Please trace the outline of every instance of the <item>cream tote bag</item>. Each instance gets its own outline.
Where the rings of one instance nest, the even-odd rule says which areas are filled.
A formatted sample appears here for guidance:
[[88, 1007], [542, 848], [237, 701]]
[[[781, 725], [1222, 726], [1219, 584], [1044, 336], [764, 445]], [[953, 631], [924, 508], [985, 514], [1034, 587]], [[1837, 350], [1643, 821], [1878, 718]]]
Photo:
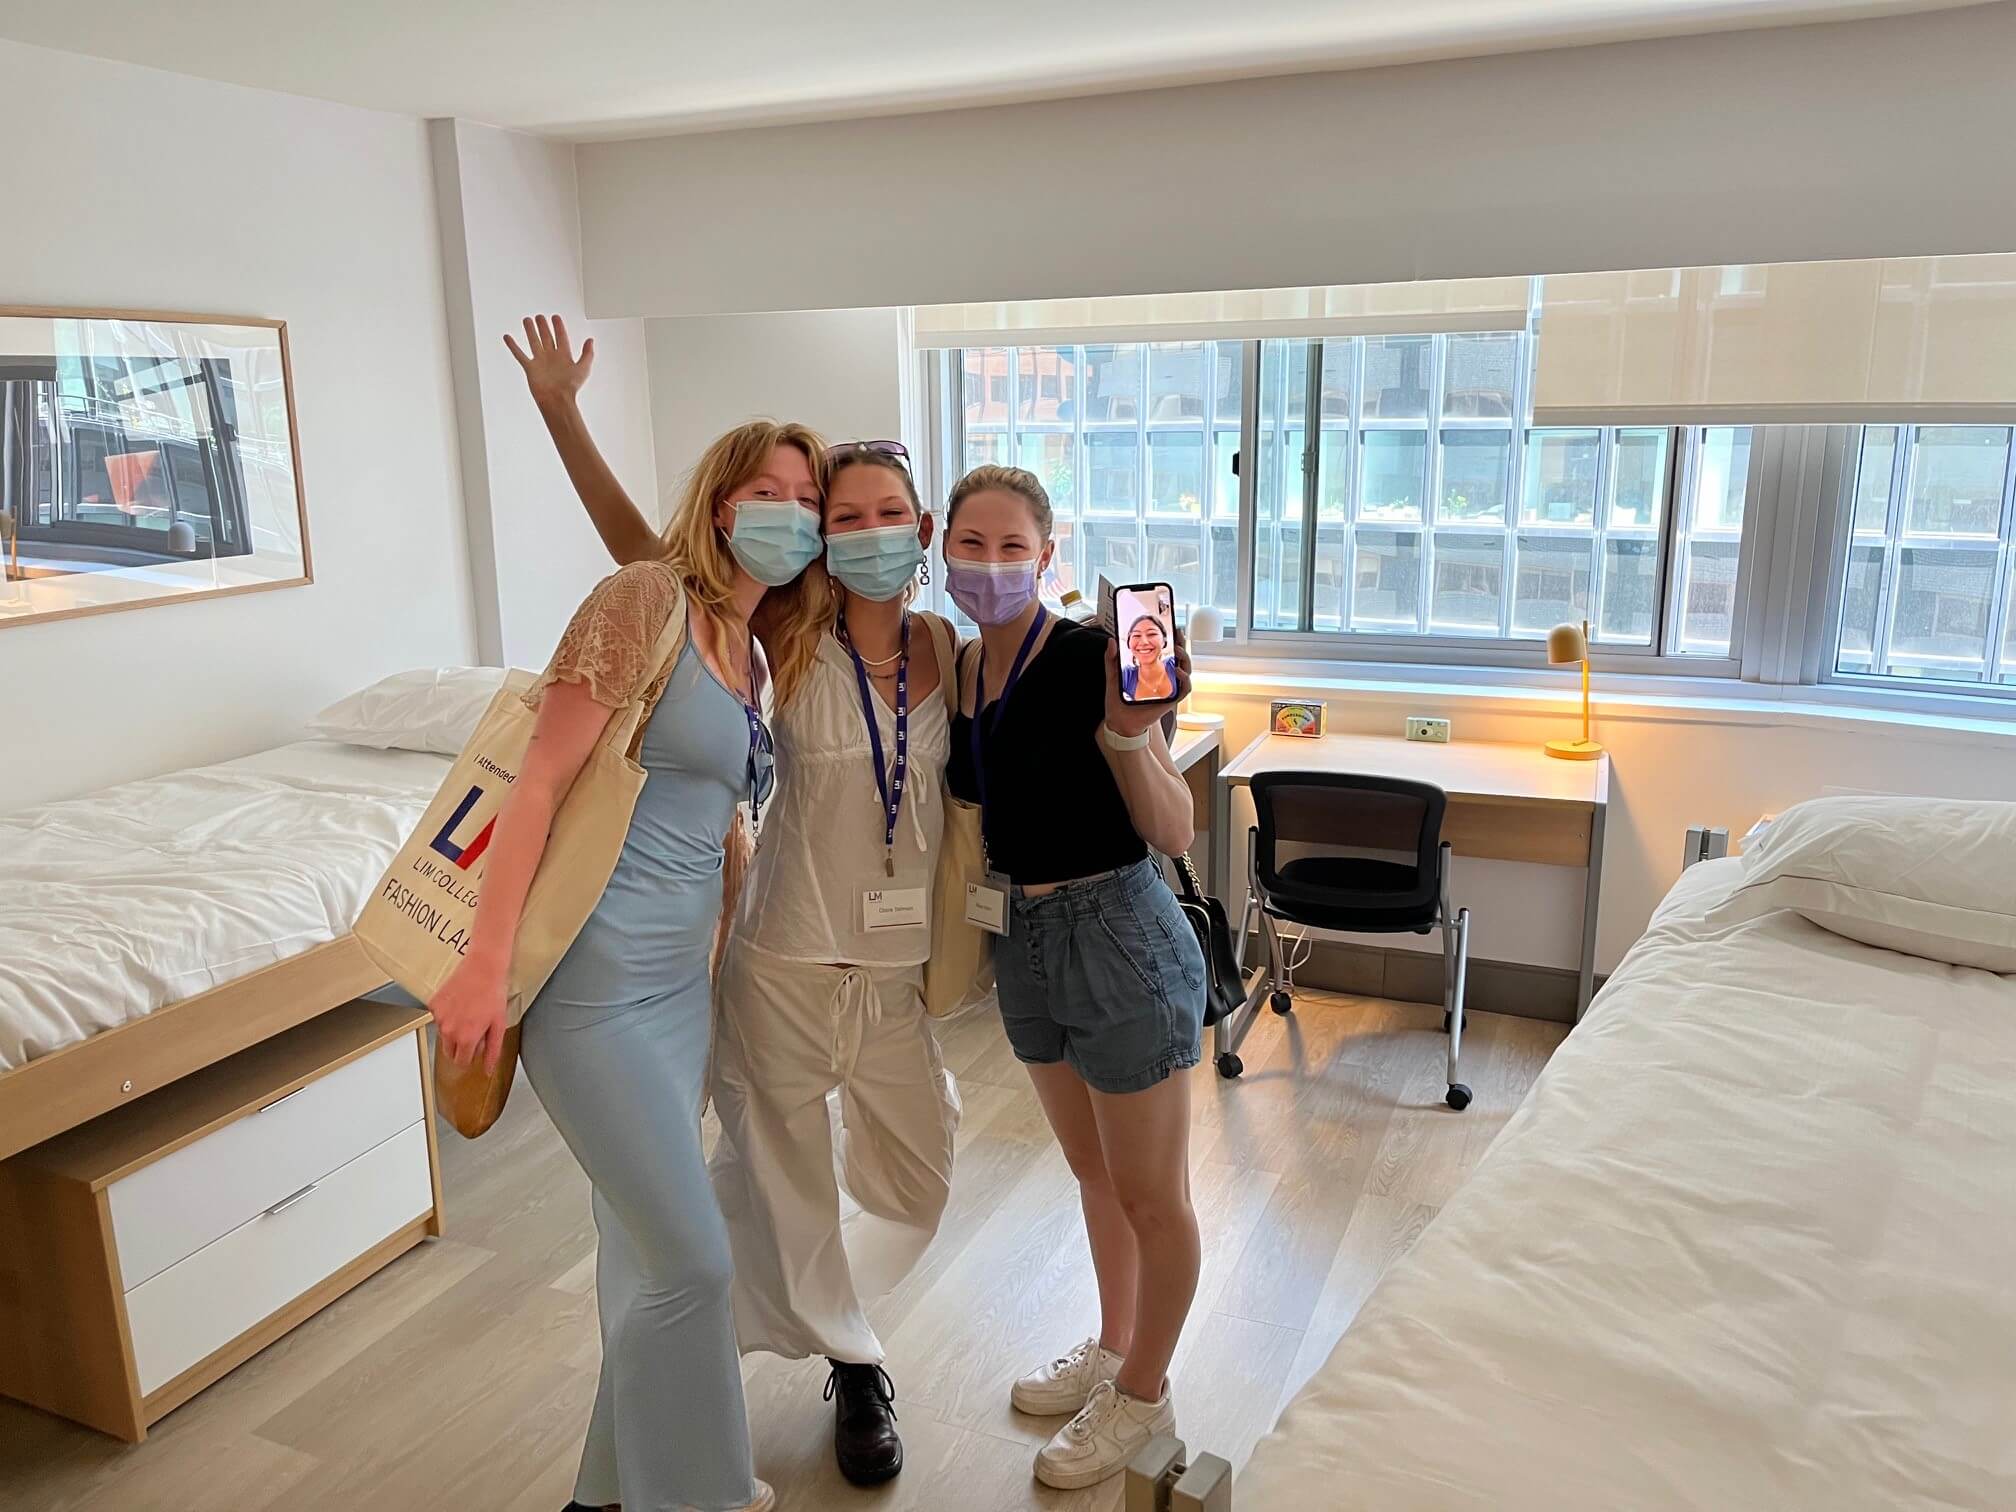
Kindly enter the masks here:
[[[948, 1018], [987, 1006], [996, 1001], [992, 935], [966, 920], [966, 882], [983, 874], [984, 866], [980, 807], [954, 798], [947, 787], [944, 799], [945, 812], [940, 856], [936, 865], [930, 909], [931, 953], [924, 972], [924, 1000], [927, 1013], [934, 1018]], [[950, 717], [956, 718], [960, 708], [958, 641], [947, 622], [935, 615], [922, 615], [933, 640]]]
[[[484, 877], [484, 856], [501, 806], [523, 765], [538, 715], [521, 701], [533, 678], [514, 671], [494, 699], [424, 815], [365, 905], [353, 932], [374, 963], [421, 1002], [428, 1003], [465, 954]], [[605, 733], [562, 800], [524, 907], [508, 978], [507, 1023], [515, 1027], [597, 905], [619, 858], [646, 775], [631, 749], [651, 710], [655, 674], [631, 704], [613, 712]], [[687, 606], [682, 592], [656, 644], [652, 664], [659, 675], [681, 653], [687, 632]]]

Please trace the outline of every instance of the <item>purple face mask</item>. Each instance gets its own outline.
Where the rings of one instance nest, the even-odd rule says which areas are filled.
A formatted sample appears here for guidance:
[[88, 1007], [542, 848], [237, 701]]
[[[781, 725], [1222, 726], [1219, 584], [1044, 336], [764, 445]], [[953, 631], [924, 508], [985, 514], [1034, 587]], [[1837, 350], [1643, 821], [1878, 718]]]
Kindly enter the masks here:
[[1018, 617], [1036, 597], [1039, 588], [1036, 561], [972, 562], [947, 557], [946, 589], [955, 604], [975, 623], [984, 626], [1002, 625]]

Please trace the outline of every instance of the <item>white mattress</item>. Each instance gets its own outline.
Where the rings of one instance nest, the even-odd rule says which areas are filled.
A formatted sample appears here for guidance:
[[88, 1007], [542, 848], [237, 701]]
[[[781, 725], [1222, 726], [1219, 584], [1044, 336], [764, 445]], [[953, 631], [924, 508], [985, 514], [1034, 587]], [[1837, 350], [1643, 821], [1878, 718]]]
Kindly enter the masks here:
[[305, 741], [216, 766], [191, 769], [0, 817], [0, 1072], [347, 933], [365, 898], [445, 775], [449, 757]]
[[1734, 859], [1690, 869], [1464, 1188], [1376, 1289], [1330, 1359], [1256, 1451], [1234, 1498], [1240, 1508], [1539, 1509], [2016, 1508], [2016, 981], [1860, 946], [1783, 912], [1717, 933], [1699, 921], [1739, 875]]

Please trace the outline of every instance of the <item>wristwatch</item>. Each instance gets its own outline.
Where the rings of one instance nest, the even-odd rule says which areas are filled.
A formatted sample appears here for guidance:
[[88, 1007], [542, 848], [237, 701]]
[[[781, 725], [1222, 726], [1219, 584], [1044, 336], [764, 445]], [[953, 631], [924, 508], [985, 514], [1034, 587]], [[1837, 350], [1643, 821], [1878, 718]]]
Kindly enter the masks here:
[[1145, 731], [1137, 735], [1129, 737], [1116, 734], [1103, 720], [1100, 729], [1100, 738], [1109, 749], [1116, 751], [1129, 751], [1142, 749], [1149, 743], [1151, 731]]

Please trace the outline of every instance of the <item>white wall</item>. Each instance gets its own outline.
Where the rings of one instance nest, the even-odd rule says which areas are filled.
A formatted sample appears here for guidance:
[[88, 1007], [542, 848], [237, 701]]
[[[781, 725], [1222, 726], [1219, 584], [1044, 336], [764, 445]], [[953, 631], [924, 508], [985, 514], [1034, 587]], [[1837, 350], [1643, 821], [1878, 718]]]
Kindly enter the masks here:
[[653, 431], [665, 509], [709, 442], [735, 425], [759, 416], [804, 423], [832, 440], [900, 438], [904, 435], [905, 316], [900, 310], [875, 309], [645, 321]]
[[402, 667], [469, 661], [475, 647], [427, 138], [421, 122], [0, 42], [0, 203], [8, 208], [0, 246], [0, 304], [137, 308], [283, 318], [289, 325], [299, 439], [316, 580], [311, 586], [0, 629], [0, 810], [280, 743], [330, 699]]
[[1732, 33], [962, 111], [582, 146], [579, 158], [589, 308], [602, 315], [673, 315], [1343, 283], [1744, 262], [2016, 250], [2016, 161], [2008, 151], [2016, 4], [2006, 3], [1854, 23]]
[[[1599, 920], [1598, 972], [1608, 972], [1642, 931], [1654, 907], [1679, 874], [1685, 829], [1694, 824], [1721, 825], [1739, 838], [1758, 817], [1835, 788], [2016, 802], [2016, 734], [1989, 735], [1892, 722], [1756, 709], [1687, 709], [1611, 700], [1597, 703], [1594, 735], [1610, 752], [1612, 768]], [[1574, 732], [1580, 707], [1566, 689], [1557, 700], [1478, 691], [1332, 690], [1286, 681], [1258, 688], [1206, 671], [1199, 705], [1227, 715], [1227, 760], [1265, 728], [1271, 698], [1323, 697], [1329, 727], [1342, 732], [1399, 735], [1409, 714], [1450, 718], [1456, 740], [1503, 741], [1534, 746]], [[1458, 860], [1454, 900], [1473, 909], [1472, 950], [1479, 957], [1569, 968], [1577, 965], [1583, 873], [1559, 868]], [[1240, 792], [1234, 803], [1235, 873], [1242, 865], [1251, 802]], [[1366, 938], [1387, 947], [1435, 946], [1406, 936]]]
[[578, 504], [502, 335], [522, 336], [521, 318], [534, 313], [562, 314], [576, 343], [594, 338], [597, 358], [581, 406], [610, 465], [641, 502], [657, 494], [643, 328], [638, 321], [587, 321], [583, 309], [573, 146], [465, 122], [431, 122], [443, 231], [442, 246], [481, 647], [485, 662], [543, 667], [574, 608], [612, 565]]

